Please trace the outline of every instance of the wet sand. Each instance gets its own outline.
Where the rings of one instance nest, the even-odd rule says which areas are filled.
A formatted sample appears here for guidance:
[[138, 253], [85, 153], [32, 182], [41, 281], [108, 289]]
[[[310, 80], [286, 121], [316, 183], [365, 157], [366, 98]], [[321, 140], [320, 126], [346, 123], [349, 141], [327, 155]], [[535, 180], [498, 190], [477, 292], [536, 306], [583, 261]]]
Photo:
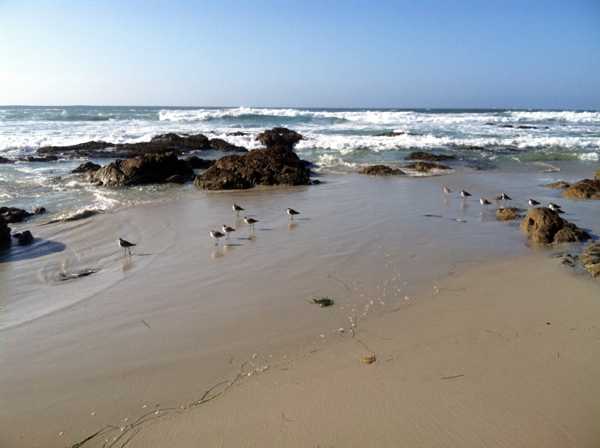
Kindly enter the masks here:
[[[556, 421], [523, 400], [522, 413], [511, 414], [503, 401], [495, 406], [495, 393], [508, 387], [517, 402], [522, 395], [516, 378], [498, 373], [510, 368], [539, 377], [543, 368], [530, 357], [532, 352], [546, 353], [547, 336], [528, 338], [518, 360], [482, 328], [501, 324], [521, 333], [535, 334], [534, 311], [547, 310], [550, 319], [563, 314], [589, 328], [576, 337], [560, 332], [556, 340], [584, 368], [575, 379], [561, 376], [541, 383], [539, 391], [559, 390], [554, 399], [561, 399], [576, 386], [592, 392], [598, 364], [589, 357], [598, 335], [589, 324], [597, 317], [596, 284], [570, 274], [542, 251], [531, 255], [515, 223], [499, 223], [474, 200], [444, 199], [440, 192], [442, 182], [491, 196], [504, 189], [525, 204], [528, 196], [554, 201], [559, 193], [537, 186], [569, 175], [517, 172], [460, 173], [436, 178], [371, 178], [357, 175], [327, 176], [319, 187], [259, 190], [233, 193], [204, 193], [191, 190], [170, 202], [131, 208], [77, 222], [33, 227], [38, 242], [31, 252], [16, 252], [1, 261], [0, 363], [5, 367], [0, 377], [1, 446], [69, 446], [108, 424], [126, 424], [151, 409], [185, 406], [203, 394], [207, 387], [235, 377], [241, 368], [264, 371], [235, 384], [222, 398], [146, 428], [134, 439], [138, 446], [191, 446], [203, 439], [210, 446], [232, 446], [323, 445], [393, 445], [400, 441], [419, 446], [461, 446], [459, 438], [443, 439], [443, 434], [463, 434], [465, 447], [492, 436], [490, 445], [526, 446], [524, 435], [500, 440], [517, 432], [489, 424], [495, 415], [526, 416], [546, 422]], [[237, 224], [230, 203], [239, 202], [260, 220], [252, 239], [244, 225], [232, 235], [229, 247], [215, 248], [207, 236], [210, 229]], [[449, 432], [439, 412], [452, 413], [452, 398], [443, 394], [448, 381], [471, 385], [464, 392], [470, 400], [457, 401], [458, 432]], [[569, 219], [599, 234], [596, 206], [591, 202], [568, 203]], [[351, 336], [351, 316], [361, 338], [382, 332], [375, 347], [378, 362], [368, 367], [359, 362], [363, 348]], [[444, 380], [432, 387], [438, 376], [453, 376], [458, 358], [477, 372], [477, 381]], [[117, 235], [140, 244], [131, 258], [122, 258], [116, 244]], [[287, 426], [289, 408], [298, 408], [296, 432], [284, 441], [280, 425]], [[580, 410], [588, 401], [574, 399], [571, 416], [580, 415], [582, 421], [598, 414], [590, 403], [589, 415]], [[66, 282], [58, 280], [61, 272], [72, 273], [85, 269], [99, 270], [96, 274]], [[442, 285], [464, 279], [466, 292], [446, 297]], [[331, 296], [337, 303], [329, 309], [309, 304], [312, 296]], [[586, 442], [593, 439], [583, 424], [564, 431]], [[504, 270], [471, 274], [508, 258], [512, 262]], [[540, 425], [538, 435], [553, 443], [565, 440]], [[546, 292], [533, 290], [522, 279], [535, 274]], [[294, 207], [303, 213], [291, 224], [283, 210]], [[438, 363], [448, 363], [448, 372], [426, 373]], [[355, 420], [370, 408], [376, 420]], [[498, 286], [481, 295], [488, 278]], [[398, 388], [404, 374], [414, 382]], [[490, 414], [475, 412], [483, 401]], [[493, 373], [490, 382], [478, 368]], [[396, 397], [392, 404], [381, 400], [388, 395]], [[498, 361], [487, 356], [496, 350]]]

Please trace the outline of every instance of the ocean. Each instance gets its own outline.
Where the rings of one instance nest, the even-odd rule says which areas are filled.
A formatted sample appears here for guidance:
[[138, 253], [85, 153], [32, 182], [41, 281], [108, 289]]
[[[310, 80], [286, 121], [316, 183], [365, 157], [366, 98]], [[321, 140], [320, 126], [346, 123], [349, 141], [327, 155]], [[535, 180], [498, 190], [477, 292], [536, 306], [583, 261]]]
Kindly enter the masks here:
[[[0, 156], [14, 158], [34, 154], [39, 146], [73, 144], [91, 140], [102, 140], [119, 143], [145, 141], [157, 134], [168, 132], [203, 133], [210, 137], [218, 137], [251, 149], [259, 147], [254, 137], [259, 131], [276, 126], [290, 127], [306, 137], [296, 148], [300, 156], [315, 163], [318, 171], [343, 173], [353, 171], [362, 164], [402, 161], [409, 152], [417, 150], [433, 150], [458, 154], [476, 168], [571, 160], [586, 164], [600, 159], [600, 111], [541, 110], [395, 109], [337, 109], [259, 108], [103, 107], [88, 106], [50, 107], [0, 106]], [[172, 189], [167, 186], [154, 186], [131, 189], [127, 193], [90, 186], [67, 174], [82, 161], [66, 160], [49, 163], [21, 163], [0, 165], [0, 202], [4, 205], [31, 207], [41, 205], [55, 212], [70, 212], [84, 208], [108, 209], [161, 197], [155, 192]], [[246, 135], [229, 135], [242, 132]]]

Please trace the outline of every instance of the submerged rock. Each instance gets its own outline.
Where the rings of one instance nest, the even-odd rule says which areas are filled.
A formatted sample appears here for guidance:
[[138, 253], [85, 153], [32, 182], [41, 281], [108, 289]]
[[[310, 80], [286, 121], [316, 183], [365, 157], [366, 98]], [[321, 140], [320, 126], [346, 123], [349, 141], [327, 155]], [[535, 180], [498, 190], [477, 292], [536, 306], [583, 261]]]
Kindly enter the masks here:
[[51, 220], [45, 224], [51, 224], [61, 222], [69, 222], [76, 221], [89, 218], [98, 214], [103, 213], [103, 210], [91, 209], [84, 209], [86, 210], [79, 211], [65, 217], [57, 219]]
[[370, 165], [372, 166], [367, 166], [360, 169], [359, 172], [360, 174], [373, 175], [383, 176], [398, 175], [403, 175], [406, 173], [400, 169], [391, 167], [386, 165]]
[[19, 161], [30, 162], [45, 162], [56, 161], [60, 158], [54, 155], [47, 155], [39, 157], [35, 156], [30, 156], [22, 157], [18, 159]]
[[496, 211], [496, 218], [501, 221], [505, 221], [517, 219], [521, 217], [524, 211], [525, 210], [514, 207], [506, 207], [504, 208], [498, 208]]
[[76, 168], [71, 171], [71, 173], [87, 173], [94, 172], [101, 168], [101, 165], [91, 162], [88, 161], [80, 165]]
[[7, 223], [19, 223], [32, 216], [32, 213], [26, 211], [26, 210], [13, 207], [0, 207], [0, 214]]
[[400, 131], [386, 131], [388, 132], [384, 132], [373, 135], [376, 137], [394, 137], [404, 135], [406, 134], [406, 132]]
[[210, 139], [203, 134], [183, 135], [171, 133], [154, 136], [149, 142], [127, 143], [120, 144], [101, 141], [91, 141], [75, 145], [42, 147], [37, 150], [38, 154], [61, 155], [65, 157], [87, 157], [94, 158], [117, 157], [122, 158], [131, 157], [153, 153], [168, 153], [173, 152], [177, 154], [198, 150], [217, 150], [224, 151], [247, 152], [246, 148], [230, 144], [220, 139]]
[[41, 206], [39, 207], [35, 207], [32, 211], [34, 215], [41, 215], [46, 213], [47, 211], [45, 207], [41, 207]]
[[190, 180], [193, 176], [193, 171], [187, 162], [179, 159], [174, 153], [162, 154], [157, 154], [153, 153], [124, 160], [117, 160], [101, 168], [90, 175], [90, 180], [98, 185], [114, 187], [137, 185], [168, 182], [168, 179], [178, 176], [186, 180]]
[[33, 243], [34, 239], [32, 233], [28, 230], [25, 231], [13, 234], [13, 237], [18, 241], [16, 242], [20, 245], [29, 245]]
[[456, 155], [437, 154], [421, 151], [416, 151], [418, 152], [413, 152], [409, 154], [406, 158], [406, 160], [415, 160], [435, 162], [451, 160], [456, 160]]
[[6, 247], [10, 246], [11, 242], [11, 230], [8, 226], [7, 223], [2, 215], [0, 215], [0, 249], [6, 248]]
[[301, 135], [294, 131], [284, 128], [275, 128], [261, 133], [256, 138], [268, 148], [253, 150], [246, 154], [226, 156], [218, 160], [209, 169], [195, 178], [195, 185], [200, 188], [211, 190], [234, 189], [247, 189], [259, 185], [310, 185], [310, 169], [293, 151], [293, 146], [302, 139]]
[[574, 184], [567, 188], [563, 192], [563, 196], [567, 198], [574, 199], [600, 199], [600, 180], [596, 179], [584, 179]]
[[529, 210], [526, 216], [521, 223], [521, 229], [533, 243], [548, 245], [546, 244], [584, 241], [590, 238], [589, 234], [575, 225], [561, 218], [559, 214], [547, 208], [539, 207], [541, 208], [534, 208]]
[[592, 276], [592, 277], [596, 277], [600, 276], [600, 242], [594, 242], [596, 243], [591, 243], [585, 247], [581, 254], [580, 259], [583, 266]]
[[436, 170], [450, 170], [450, 167], [442, 164], [424, 161], [418, 161], [405, 165], [404, 164], [404, 168], [410, 169], [422, 173], [429, 173]]
[[562, 181], [558, 181], [548, 184], [547, 184], [543, 186], [547, 188], [558, 189], [564, 189], [570, 187], [570, 184], [567, 182], [560, 180]]

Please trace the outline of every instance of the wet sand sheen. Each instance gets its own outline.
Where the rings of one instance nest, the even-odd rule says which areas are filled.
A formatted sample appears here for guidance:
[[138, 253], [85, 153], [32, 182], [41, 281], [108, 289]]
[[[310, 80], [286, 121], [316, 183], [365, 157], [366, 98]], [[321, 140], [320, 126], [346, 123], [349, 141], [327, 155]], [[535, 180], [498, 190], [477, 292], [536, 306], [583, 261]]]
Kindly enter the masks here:
[[[440, 178], [418, 179], [376, 179], [358, 176], [330, 176], [320, 187], [209, 194], [194, 192], [169, 204], [147, 205], [74, 223], [38, 227], [34, 233], [44, 239], [65, 243], [65, 250], [38, 257], [0, 263], [2, 282], [2, 346], [0, 361], [11, 368], [0, 376], [0, 389], [5, 404], [0, 415], [7, 428], [0, 441], [8, 446], [61, 446], [80, 439], [103, 426], [138, 416], [150, 406], [177, 406], [201, 395], [207, 386], [232, 376], [256, 352], [264, 367], [295, 359], [338, 340], [344, 345], [350, 328], [349, 316], [391, 319], [404, 313], [387, 313], [426, 295], [439, 280], [492, 258], [521, 256], [528, 251], [515, 225], [495, 222], [492, 213], [482, 213], [477, 202], [464, 203], [457, 198], [443, 200], [440, 183], [464, 186], [491, 196], [508, 179], [499, 174], [457, 174]], [[224, 224], [237, 226], [230, 204], [238, 201], [259, 219], [254, 239], [248, 241], [248, 227], [240, 227], [232, 236], [232, 247], [215, 249], [207, 232]], [[526, 199], [531, 188], [541, 200], [556, 193], [531, 186], [547, 180], [516, 173], [509, 182], [513, 195]], [[53, 280], [66, 266], [69, 271], [95, 267], [98, 272], [85, 278], [61, 283]], [[121, 259], [116, 242], [117, 235], [140, 244], [132, 259]], [[592, 225], [593, 208], [580, 202], [571, 206], [583, 224]], [[314, 295], [331, 296], [337, 304], [324, 310], [307, 302]], [[285, 208], [296, 208], [303, 213], [290, 226]], [[435, 314], [422, 322], [425, 327], [438, 322]]]

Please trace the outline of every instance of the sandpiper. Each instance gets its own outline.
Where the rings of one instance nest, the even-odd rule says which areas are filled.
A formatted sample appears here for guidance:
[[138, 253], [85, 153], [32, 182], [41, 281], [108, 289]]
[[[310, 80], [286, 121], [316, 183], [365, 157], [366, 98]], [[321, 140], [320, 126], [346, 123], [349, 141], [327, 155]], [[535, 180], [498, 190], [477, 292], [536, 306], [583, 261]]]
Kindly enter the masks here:
[[472, 196], [469, 192], [465, 190], [461, 190], [460, 192], [460, 196], [463, 198], [469, 197]]
[[531, 197], [528, 201], [529, 206], [534, 207], [540, 205], [540, 202], [534, 199], [531, 199]]
[[210, 237], [215, 240], [215, 246], [218, 246], [219, 244], [219, 239], [224, 237], [225, 235], [224, 233], [217, 231], [214, 230], [209, 232]]
[[290, 220], [293, 220], [295, 215], [299, 215], [301, 213], [291, 208], [287, 208], [286, 211], [286, 213], [290, 216]]
[[254, 230], [254, 227], [255, 223], [259, 222], [259, 221], [253, 218], [249, 217], [244, 217], [244, 222], [249, 225], [251, 230]]
[[227, 240], [229, 237], [229, 235], [230, 233], [235, 231], [235, 228], [229, 226], [224, 224], [222, 227], [222, 231], [225, 235]]
[[509, 201], [513, 199], [507, 195], [507, 194], [503, 192], [498, 196], [496, 198], [497, 200], [502, 201]]
[[491, 202], [485, 198], [481, 197], [483, 198], [480, 198], [480, 204], [484, 206], [492, 204], [491, 203]]
[[118, 238], [118, 244], [123, 250], [125, 255], [126, 254], [131, 255], [131, 248], [136, 246], [137, 245], [121, 238]]
[[448, 194], [447, 195], [452, 193], [452, 191], [447, 185], [443, 185], [442, 188], [444, 194]]
[[560, 205], [553, 203], [549, 203], [548, 206], [549, 209], [555, 212], [560, 214], [564, 213]]
[[239, 212], [242, 211], [246, 210], [245, 209], [239, 205], [234, 203], [232, 206], [232, 210], [239, 216]]

